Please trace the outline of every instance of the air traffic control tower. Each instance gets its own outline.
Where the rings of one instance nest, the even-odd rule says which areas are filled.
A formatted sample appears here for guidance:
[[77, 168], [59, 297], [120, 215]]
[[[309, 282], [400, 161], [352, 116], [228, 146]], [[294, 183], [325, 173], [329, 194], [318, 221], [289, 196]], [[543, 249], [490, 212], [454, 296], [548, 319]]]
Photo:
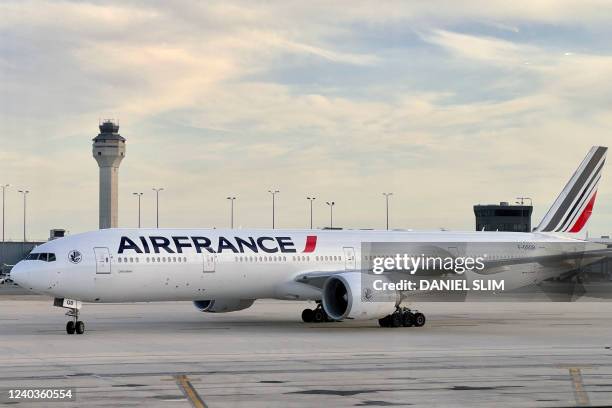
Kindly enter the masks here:
[[125, 155], [125, 145], [126, 139], [119, 134], [119, 125], [111, 120], [104, 120], [99, 126], [100, 132], [93, 140], [93, 156], [96, 160], [100, 169], [99, 184], [99, 229], [115, 228], [118, 227], [118, 172], [120, 164]]

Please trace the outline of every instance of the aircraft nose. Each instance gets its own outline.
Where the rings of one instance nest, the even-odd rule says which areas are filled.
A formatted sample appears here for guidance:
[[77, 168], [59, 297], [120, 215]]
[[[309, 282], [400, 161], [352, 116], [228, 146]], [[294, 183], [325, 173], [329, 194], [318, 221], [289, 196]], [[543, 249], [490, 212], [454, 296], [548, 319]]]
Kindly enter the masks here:
[[10, 275], [10, 279], [16, 283], [20, 286], [27, 289], [29, 284], [29, 277], [30, 273], [29, 268], [25, 265], [24, 261], [19, 261], [11, 270]]

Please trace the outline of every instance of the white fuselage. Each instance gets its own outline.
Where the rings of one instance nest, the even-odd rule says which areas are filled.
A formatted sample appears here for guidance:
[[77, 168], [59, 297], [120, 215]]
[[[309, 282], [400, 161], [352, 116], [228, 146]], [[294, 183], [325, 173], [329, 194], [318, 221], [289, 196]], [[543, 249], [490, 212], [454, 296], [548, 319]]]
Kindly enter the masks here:
[[[467, 232], [436, 231], [430, 232], [347, 230], [247, 230], [191, 229], [110, 229], [79, 234], [48, 242], [38, 247], [32, 252], [53, 254], [54, 260], [23, 260], [14, 267], [11, 276], [23, 287], [58, 298], [67, 298], [91, 302], [125, 302], [148, 301], [275, 298], [280, 299], [320, 299], [320, 289], [294, 280], [303, 273], [336, 273], [348, 270], [360, 270], [362, 266], [361, 243], [396, 242], [418, 245], [432, 242], [459, 243], [467, 254], [487, 253], [489, 259], [521, 258], [554, 254], [569, 247], [579, 251], [589, 248], [600, 248], [596, 244], [543, 233]], [[517, 287], [537, 282], [567, 271], [575, 267], [570, 263], [549, 268], [536, 264], [524, 264], [505, 268], [501, 273]]]

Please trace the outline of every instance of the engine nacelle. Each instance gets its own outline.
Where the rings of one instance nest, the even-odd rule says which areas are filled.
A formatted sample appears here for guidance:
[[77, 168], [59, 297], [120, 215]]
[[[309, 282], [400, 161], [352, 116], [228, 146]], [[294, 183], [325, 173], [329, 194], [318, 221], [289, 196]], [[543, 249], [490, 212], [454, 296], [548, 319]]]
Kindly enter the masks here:
[[325, 311], [332, 319], [337, 320], [350, 319], [363, 320], [378, 319], [386, 316], [394, 312], [397, 304], [399, 303], [400, 297], [397, 293], [373, 293], [371, 282], [375, 279], [385, 279], [384, 277], [365, 274], [358, 272], [348, 272], [333, 275], [329, 277], [324, 284], [322, 295], [322, 304]]
[[237, 311], [249, 308], [254, 302], [254, 300], [248, 299], [215, 299], [213, 300], [199, 300], [193, 302], [195, 307], [199, 310], [203, 312], [214, 313], [223, 313]]

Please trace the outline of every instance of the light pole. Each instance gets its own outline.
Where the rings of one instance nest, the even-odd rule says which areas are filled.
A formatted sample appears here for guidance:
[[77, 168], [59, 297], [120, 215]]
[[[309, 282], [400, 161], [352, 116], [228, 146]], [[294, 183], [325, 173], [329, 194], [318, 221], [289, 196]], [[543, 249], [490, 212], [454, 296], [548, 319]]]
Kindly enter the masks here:
[[2, 189], [2, 247], [0, 253], [0, 272], [4, 271], [3, 270], [4, 264], [4, 254], [5, 232], [5, 197], [6, 189], [11, 186], [9, 185], [11, 184], [5, 184], [0, 186]]
[[326, 203], [330, 208], [330, 229], [333, 229], [333, 208], [335, 204], [335, 202], [333, 201], [329, 202], [326, 202]]
[[133, 195], [138, 197], [138, 228], [141, 228], [141, 198], [143, 194], [142, 192], [134, 192]]
[[394, 194], [391, 192], [387, 193], [381, 193], [385, 196], [386, 204], [386, 228], [388, 231], [389, 227], [389, 197]]
[[236, 198], [237, 197], [230, 196], [225, 198], [230, 201], [231, 205], [231, 229], [235, 228], [234, 227], [234, 202]]
[[152, 188], [152, 190], [156, 192], [156, 228], [159, 228], [159, 192], [164, 190], [164, 188]]
[[26, 200], [27, 194], [31, 193], [30, 192], [29, 190], [18, 190], [19, 193], [22, 193], [23, 197], [23, 243], [27, 242], [26, 235], [26, 205], [27, 201]]
[[281, 191], [278, 190], [268, 190], [268, 191], [272, 196], [272, 229], [276, 228], [275, 227], [275, 195]]
[[308, 199], [310, 203], [310, 229], [313, 229], [313, 201], [317, 198], [315, 197], [307, 197], [307, 201]]

